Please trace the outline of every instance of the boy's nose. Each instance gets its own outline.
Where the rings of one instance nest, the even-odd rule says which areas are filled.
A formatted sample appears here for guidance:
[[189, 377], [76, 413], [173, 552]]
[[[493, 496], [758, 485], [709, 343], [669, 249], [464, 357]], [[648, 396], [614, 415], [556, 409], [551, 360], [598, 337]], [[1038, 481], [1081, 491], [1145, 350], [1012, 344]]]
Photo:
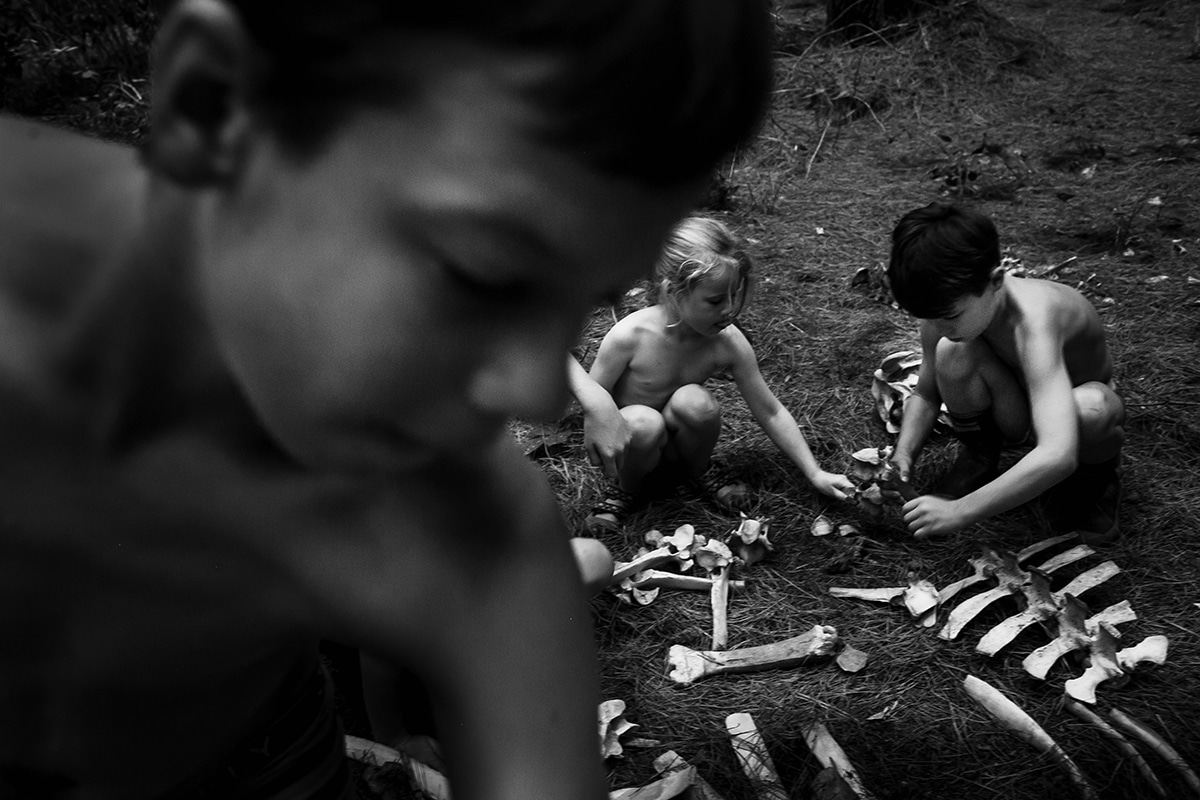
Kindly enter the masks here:
[[475, 371], [469, 389], [470, 400], [477, 409], [487, 413], [533, 420], [555, 419], [565, 408], [568, 396], [566, 366], [568, 344], [557, 336], [532, 333], [493, 342], [485, 359]]

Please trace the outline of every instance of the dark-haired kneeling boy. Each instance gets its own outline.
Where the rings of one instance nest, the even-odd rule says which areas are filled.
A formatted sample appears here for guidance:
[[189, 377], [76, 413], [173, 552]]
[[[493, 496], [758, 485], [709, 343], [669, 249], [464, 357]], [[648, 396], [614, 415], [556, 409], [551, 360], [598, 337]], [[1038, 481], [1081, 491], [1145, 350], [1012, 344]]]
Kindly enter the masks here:
[[[919, 320], [923, 358], [916, 391], [907, 403], [893, 459], [902, 478], [910, 480], [922, 444], [930, 433], [941, 404], [945, 402], [960, 448], [953, 466], [924, 494], [903, 505], [904, 521], [917, 539], [952, 533], [1045, 494], [1045, 510], [1051, 526], [1060, 531], [1077, 531], [1086, 543], [1108, 543], [1119, 537], [1120, 453], [1124, 439], [1124, 404], [1112, 385], [1112, 362], [1102, 323], [1094, 307], [1078, 290], [1051, 281], [1013, 277], [1001, 269], [998, 233], [990, 218], [966, 208], [935, 203], [904, 215], [895, 228], [888, 274], [896, 302]], [[1028, 441], [1033, 448], [1003, 473], [998, 465], [1003, 446]]]

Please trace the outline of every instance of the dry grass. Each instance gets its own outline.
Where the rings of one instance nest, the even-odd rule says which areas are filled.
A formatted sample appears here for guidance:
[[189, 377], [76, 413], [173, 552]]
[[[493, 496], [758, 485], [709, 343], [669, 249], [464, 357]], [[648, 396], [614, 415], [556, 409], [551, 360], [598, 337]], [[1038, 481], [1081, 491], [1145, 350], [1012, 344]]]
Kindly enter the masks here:
[[[949, 193], [995, 217], [1010, 256], [1034, 274], [1065, 263], [1050, 276], [1082, 288], [1103, 311], [1129, 411], [1122, 541], [1104, 551], [1124, 572], [1085, 598], [1095, 609], [1128, 598], [1140, 620], [1121, 626], [1127, 641], [1162, 633], [1172, 641], [1168, 662], [1118, 690], [1101, 688], [1102, 708], [1112, 703], [1149, 722], [1200, 768], [1200, 538], [1194, 534], [1200, 495], [1193, 465], [1200, 446], [1199, 198], [1200, 176], [1200, 63], [1187, 60], [1192, 12], [1179, 2], [1095, 7], [1082, 1], [1028, 2], [958, 3], [870, 48], [832, 49], [819, 44], [820, 8], [794, 4], [780, 11], [790, 47], [779, 58], [775, 103], [758, 142], [729, 164], [723, 175], [732, 205], [721, 213], [753, 243], [761, 285], [743, 320], [769, 384], [803, 424], [818, 458], [831, 469], [844, 467], [849, 452], [890, 439], [872, 412], [869, 377], [883, 355], [914, 342], [912, 323], [892, 307], [847, 288], [854, 270], [883, 261], [892, 224], [904, 211]], [[710, 624], [706, 596], [666, 594], [649, 607], [623, 605], [606, 595], [594, 603], [605, 697], [624, 698], [638, 735], [662, 743], [610, 761], [612, 787], [644, 784], [654, 777], [651, 760], [668, 747], [687, 757], [728, 800], [753, 798], [723, 731], [726, 714], [752, 712], [791, 797], [804, 797], [818, 768], [802, 740], [804, 726], [824, 721], [880, 799], [1039, 798], [1075, 792], [1058, 768], [995, 726], [960, 688], [964, 674], [976, 674], [1008, 693], [1073, 755], [1107, 800], [1153, 796], [1098, 733], [1062, 711], [1062, 683], [1071, 673], [1059, 664], [1043, 684], [1020, 670], [1020, 658], [1046, 639], [1032, 629], [991, 660], [973, 653], [972, 641], [1015, 606], [991, 608], [952, 643], [913, 625], [901, 609], [831, 598], [828, 586], [902, 586], [910, 569], [942, 586], [971, 572], [966, 560], [986, 541], [1011, 550], [1047, 536], [1035, 508], [1018, 508], [947, 541], [915, 544], [893, 517], [876, 524], [816, 496], [753, 423], [730, 383], [717, 381], [728, 423], [717, 456], [756, 486], [756, 515], [771, 517], [777, 557], [742, 571], [751, 586], [730, 603], [730, 647], [763, 644], [827, 623], [872, 658], [866, 671], [847, 675], [832, 665], [705, 680], [684, 688], [669, 681], [664, 658], [671, 643], [705, 648]], [[541, 462], [572, 525], [579, 527], [602, 485], [581, 454], [578, 417], [566, 418], [567, 451]], [[619, 559], [632, 556], [642, 532], [690, 523], [706, 535], [725, 535], [736, 521], [695, 502], [674, 499], [653, 504], [607, 543]], [[820, 511], [856, 524], [867, 534], [864, 552], [844, 575], [823, 571], [835, 545], [807, 534]], [[628, 307], [598, 310], [581, 341], [580, 354], [589, 362], [600, 336]], [[938, 438], [925, 453], [922, 479], [946, 462], [950, 443]], [[1174, 797], [1187, 796], [1178, 772], [1150, 759]], [[1099, 562], [1098, 555], [1065, 570], [1065, 578]]]

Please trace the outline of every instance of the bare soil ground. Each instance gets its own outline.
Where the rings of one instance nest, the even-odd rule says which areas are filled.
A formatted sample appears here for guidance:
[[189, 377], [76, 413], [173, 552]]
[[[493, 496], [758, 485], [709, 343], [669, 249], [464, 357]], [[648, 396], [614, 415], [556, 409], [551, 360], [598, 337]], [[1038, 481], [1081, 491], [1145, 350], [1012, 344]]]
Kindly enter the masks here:
[[[771, 113], [756, 144], [733, 161], [724, 175], [722, 215], [750, 241], [758, 262], [758, 291], [742, 320], [770, 385], [804, 425], [815, 452], [828, 468], [845, 468], [849, 452], [892, 441], [874, 413], [870, 380], [883, 355], [915, 345], [915, 326], [879, 292], [850, 285], [856, 272], [885, 262], [891, 229], [900, 214], [938, 198], [958, 199], [993, 216], [1012, 267], [1081, 288], [1102, 312], [1116, 359], [1116, 379], [1128, 406], [1122, 541], [1058, 573], [1052, 588], [1108, 558], [1123, 571], [1084, 597], [1093, 611], [1128, 599], [1139, 619], [1121, 626], [1124, 647], [1153, 634], [1170, 638], [1167, 663], [1140, 671], [1123, 688], [1100, 687], [1098, 710], [1118, 707], [1156, 728], [1195, 768], [1200, 764], [1200, 540], [1195, 534], [1200, 488], [1194, 469], [1200, 441], [1200, 12], [1194, 3], [1019, 0], [953, 4], [870, 47], [828, 47], [821, 43], [822, 4], [796, 0], [779, 9], [778, 81]], [[1108, 800], [1156, 796], [1127, 759], [1063, 707], [1063, 683], [1083, 666], [1060, 664], [1041, 682], [1022, 672], [1020, 660], [1049, 638], [1035, 625], [992, 659], [974, 653], [975, 640], [1018, 606], [1010, 599], [986, 611], [954, 642], [914, 625], [902, 608], [832, 598], [829, 586], [904, 586], [910, 571], [941, 586], [972, 573], [968, 561], [986, 543], [1013, 551], [1049, 535], [1035, 506], [1014, 510], [945, 541], [915, 543], [892, 515], [878, 523], [817, 496], [756, 427], [730, 383], [717, 382], [728, 424], [717, 457], [755, 485], [757, 516], [769, 517], [779, 550], [772, 560], [739, 571], [751, 585], [730, 601], [730, 648], [765, 644], [826, 624], [871, 658], [865, 671], [849, 675], [832, 664], [755, 674], [714, 677], [683, 687], [668, 679], [667, 652], [672, 643], [707, 649], [711, 622], [706, 595], [664, 592], [651, 606], [626, 605], [607, 595], [594, 602], [605, 697], [625, 700], [635, 736], [659, 742], [609, 760], [612, 788], [642, 785], [655, 778], [651, 760], [668, 748], [685, 757], [728, 800], [757, 797], [734, 757], [723, 723], [730, 712], [752, 713], [790, 797], [807, 797], [819, 767], [803, 742], [804, 728], [825, 722], [877, 797], [891, 800], [1048, 797], [1075, 793], [1061, 769], [995, 724], [962, 690], [965, 675], [982, 677], [1012, 698], [1060, 743]], [[558, 427], [517, 426], [518, 436], [534, 445], [542, 435], [566, 436], [566, 447], [539, 461], [577, 528], [604, 487], [582, 455], [579, 418], [571, 415]], [[673, 500], [654, 503], [606, 542], [619, 560], [632, 558], [645, 531], [691, 523], [704, 535], [725, 537], [737, 520], [696, 502]], [[863, 550], [841, 573], [829, 571], [842, 543], [810, 536], [810, 524], [819, 512], [861, 528]], [[578, 351], [586, 363], [611, 322], [641, 302], [632, 297], [619, 308], [597, 310]], [[917, 484], [933, 479], [951, 454], [944, 436], [928, 446]], [[1179, 771], [1148, 754], [1170, 797], [1191, 797]]]

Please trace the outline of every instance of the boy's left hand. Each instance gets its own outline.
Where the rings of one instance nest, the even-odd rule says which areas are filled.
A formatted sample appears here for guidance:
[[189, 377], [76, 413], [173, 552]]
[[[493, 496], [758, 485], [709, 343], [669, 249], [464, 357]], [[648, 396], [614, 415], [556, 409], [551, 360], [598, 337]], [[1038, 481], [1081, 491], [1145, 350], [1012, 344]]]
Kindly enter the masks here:
[[838, 500], [848, 500], [855, 491], [855, 484], [844, 475], [831, 473], [820, 470], [811, 481], [815, 488], [822, 493]]
[[936, 536], [954, 533], [967, 526], [970, 522], [963, 510], [961, 502], [931, 495], [922, 495], [905, 503], [902, 509], [903, 518], [909, 529], [916, 539], [921, 540]]

